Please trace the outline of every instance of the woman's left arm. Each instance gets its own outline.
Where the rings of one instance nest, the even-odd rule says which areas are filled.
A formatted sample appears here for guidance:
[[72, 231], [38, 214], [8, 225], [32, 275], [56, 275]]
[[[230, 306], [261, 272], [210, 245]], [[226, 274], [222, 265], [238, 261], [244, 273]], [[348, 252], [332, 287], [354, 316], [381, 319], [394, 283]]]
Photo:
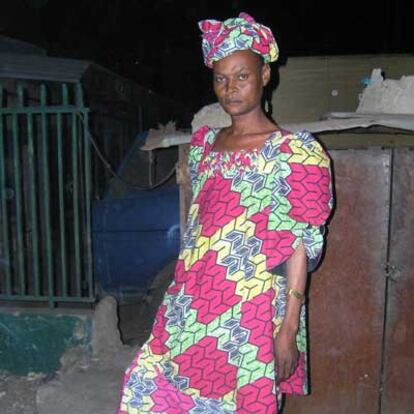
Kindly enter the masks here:
[[285, 380], [293, 374], [296, 368], [299, 354], [296, 343], [296, 337], [299, 327], [299, 321], [301, 308], [303, 301], [307, 278], [307, 261], [305, 249], [302, 242], [287, 262], [287, 279], [286, 312], [280, 329], [275, 339], [275, 350], [278, 378], [278, 382]]

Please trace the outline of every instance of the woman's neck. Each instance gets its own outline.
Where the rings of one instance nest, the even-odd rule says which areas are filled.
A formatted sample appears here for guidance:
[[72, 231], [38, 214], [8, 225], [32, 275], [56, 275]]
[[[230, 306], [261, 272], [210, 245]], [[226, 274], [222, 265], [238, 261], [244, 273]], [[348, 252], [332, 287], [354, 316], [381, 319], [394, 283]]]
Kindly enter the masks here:
[[276, 129], [277, 125], [269, 120], [261, 109], [258, 111], [250, 112], [250, 113], [238, 116], [232, 116], [232, 125], [230, 128], [233, 135], [242, 136], [242, 135], [258, 133], [270, 130]]

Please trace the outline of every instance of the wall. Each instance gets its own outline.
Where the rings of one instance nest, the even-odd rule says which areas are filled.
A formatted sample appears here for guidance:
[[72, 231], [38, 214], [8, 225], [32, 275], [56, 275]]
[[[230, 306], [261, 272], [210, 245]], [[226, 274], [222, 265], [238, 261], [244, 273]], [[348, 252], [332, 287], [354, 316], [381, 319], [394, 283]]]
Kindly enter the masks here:
[[[314, 121], [320, 119], [323, 114], [334, 111], [355, 111], [358, 104], [358, 96], [364, 88], [362, 80], [370, 76], [373, 68], [382, 68], [387, 78], [399, 78], [403, 75], [414, 74], [414, 55], [350, 55], [348, 56], [304, 57], [295, 57], [289, 58], [286, 64], [279, 67], [279, 84], [273, 95], [272, 101], [274, 118], [281, 123]], [[275, 78], [277, 76], [273, 67]]]
[[32, 309], [14, 309], [9, 308], [0, 310], [0, 371], [8, 371], [20, 375], [25, 375], [31, 372], [53, 373], [60, 367], [60, 359], [64, 352], [70, 348], [80, 346], [87, 348], [91, 347], [92, 327], [92, 311], [84, 310], [80, 311]]

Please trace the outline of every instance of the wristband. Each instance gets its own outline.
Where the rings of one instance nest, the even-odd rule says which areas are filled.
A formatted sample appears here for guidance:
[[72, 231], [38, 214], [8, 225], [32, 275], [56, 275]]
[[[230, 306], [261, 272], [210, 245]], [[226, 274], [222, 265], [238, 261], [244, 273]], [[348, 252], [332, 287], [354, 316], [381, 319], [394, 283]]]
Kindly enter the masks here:
[[287, 295], [292, 296], [301, 301], [302, 305], [305, 301], [305, 295], [296, 290], [297, 289], [292, 288], [288, 288], [287, 293]]

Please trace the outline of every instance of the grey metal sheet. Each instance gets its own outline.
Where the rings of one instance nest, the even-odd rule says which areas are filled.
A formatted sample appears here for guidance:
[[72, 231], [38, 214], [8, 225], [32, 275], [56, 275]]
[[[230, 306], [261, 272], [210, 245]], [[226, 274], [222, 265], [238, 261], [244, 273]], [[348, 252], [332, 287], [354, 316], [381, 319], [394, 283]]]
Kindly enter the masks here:
[[0, 34], [0, 53], [10, 53], [31, 54], [46, 55], [46, 50], [40, 47], [30, 43], [16, 39], [7, 37]]
[[91, 62], [81, 60], [50, 57], [40, 55], [30, 54], [0, 53], [0, 78], [30, 79], [37, 80], [67, 82], [78, 82], [86, 71]]

